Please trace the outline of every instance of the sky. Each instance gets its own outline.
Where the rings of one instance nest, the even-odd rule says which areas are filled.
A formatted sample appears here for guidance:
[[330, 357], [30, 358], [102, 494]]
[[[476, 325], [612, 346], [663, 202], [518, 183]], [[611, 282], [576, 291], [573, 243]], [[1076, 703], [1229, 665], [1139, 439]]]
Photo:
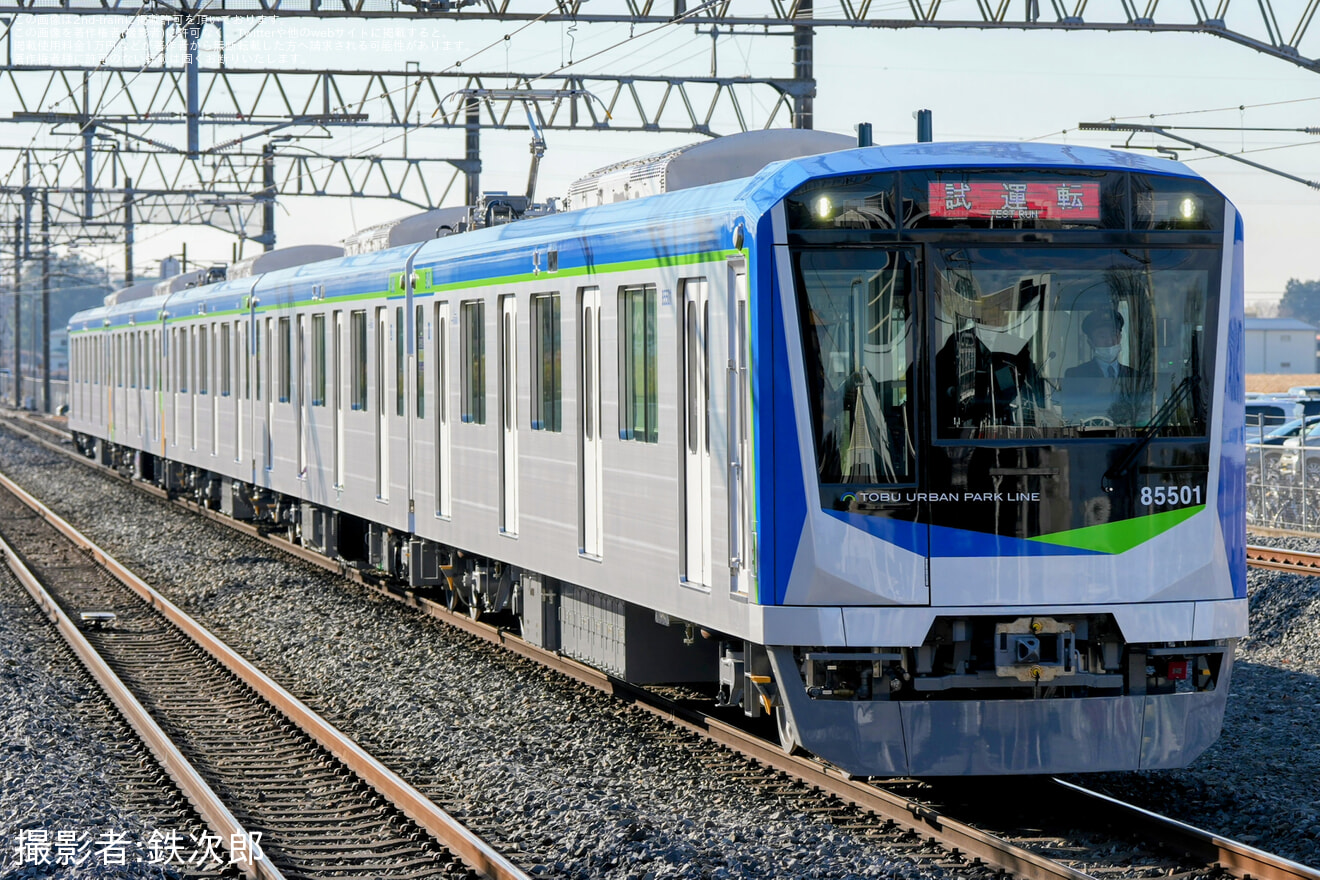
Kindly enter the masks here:
[[[1294, 130], [1320, 124], [1320, 75], [1214, 36], [1190, 34], [822, 28], [815, 40], [815, 128], [852, 135], [857, 122], [872, 122], [876, 144], [915, 140], [914, 110], [933, 110], [935, 140], [1040, 140], [1105, 147], [1123, 145], [1125, 135], [1077, 131], [1080, 122], [1105, 121], [1220, 127], [1226, 130], [1181, 131], [1187, 136], [1307, 179], [1320, 179], [1320, 136]], [[572, 59], [577, 73], [710, 73], [711, 37], [686, 25], [656, 29], [547, 23], [520, 29], [516, 24], [423, 25], [429, 38], [415, 59], [423, 69], [440, 69], [462, 60], [464, 69], [552, 72]], [[1198, 150], [1179, 156], [1237, 204], [1246, 226], [1246, 289], [1257, 296], [1281, 293], [1289, 278], [1319, 279], [1320, 191]], [[227, 32], [229, 65], [278, 63], [278, 55], [294, 52], [301, 67], [381, 68], [399, 66], [398, 61], [371, 49], [367, 25], [349, 23], [349, 51], [323, 51], [305, 21], [231, 22]], [[583, 172], [619, 160], [698, 140], [695, 135], [549, 131], [537, 195], [562, 195]], [[396, 201], [282, 198], [276, 221], [278, 244], [336, 243], [355, 229], [414, 212]], [[63, 49], [65, 60], [97, 63], [102, 57], [137, 65], [161, 47], [160, 25], [139, 21], [124, 40], [108, 39], [124, 25], [60, 18], [67, 28], [99, 28]], [[788, 37], [719, 36], [716, 57], [720, 75], [789, 76], [793, 51]], [[234, 237], [195, 228], [139, 230], [135, 264], [142, 267], [187, 246], [190, 262], [226, 262]], [[528, 133], [485, 131], [483, 137], [483, 189], [523, 191], [528, 173]], [[336, 129], [328, 146], [338, 151], [375, 152], [389, 135], [377, 130]], [[462, 132], [437, 131], [428, 137], [414, 134], [410, 149], [440, 156], [462, 154]], [[88, 247], [82, 253], [122, 271], [122, 247]], [[36, 50], [30, 33], [15, 31], [16, 62]], [[754, 102], [743, 108], [750, 126], [763, 126], [769, 109]], [[1141, 134], [1130, 142], [1142, 148], [1169, 141]], [[182, 46], [167, 40], [167, 58], [175, 59]], [[716, 121], [733, 132], [731, 113]], [[203, 51], [203, 64], [214, 64], [214, 52]], [[1242, 128], [1284, 128], [1290, 131], [1258, 132]]]

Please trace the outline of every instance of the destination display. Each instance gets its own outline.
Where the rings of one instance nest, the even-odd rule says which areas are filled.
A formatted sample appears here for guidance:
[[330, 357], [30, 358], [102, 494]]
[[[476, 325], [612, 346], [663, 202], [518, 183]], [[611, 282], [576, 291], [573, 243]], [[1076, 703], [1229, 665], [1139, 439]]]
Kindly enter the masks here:
[[931, 216], [950, 219], [979, 218], [1014, 220], [1066, 220], [1098, 221], [1100, 217], [1100, 184], [1093, 182], [1037, 181], [1012, 181], [990, 182], [980, 180], [973, 182], [928, 182], [928, 196]]

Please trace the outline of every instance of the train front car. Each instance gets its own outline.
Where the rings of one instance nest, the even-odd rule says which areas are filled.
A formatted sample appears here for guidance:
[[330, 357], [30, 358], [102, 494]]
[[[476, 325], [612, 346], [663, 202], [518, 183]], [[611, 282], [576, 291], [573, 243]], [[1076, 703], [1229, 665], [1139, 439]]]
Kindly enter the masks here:
[[1187, 765], [1220, 734], [1235, 643], [1246, 633], [1242, 426], [1242, 231], [1237, 213], [1225, 198], [1181, 164], [1106, 151], [1034, 145], [953, 144], [858, 150], [794, 161], [763, 176], [758, 240], [774, 239], [773, 257], [761, 248], [757, 275], [774, 283], [753, 337], [772, 358], [757, 358], [759, 600], [766, 608], [767, 676], [753, 677], [778, 708], [781, 737], [860, 775], [960, 775], [1149, 769]]

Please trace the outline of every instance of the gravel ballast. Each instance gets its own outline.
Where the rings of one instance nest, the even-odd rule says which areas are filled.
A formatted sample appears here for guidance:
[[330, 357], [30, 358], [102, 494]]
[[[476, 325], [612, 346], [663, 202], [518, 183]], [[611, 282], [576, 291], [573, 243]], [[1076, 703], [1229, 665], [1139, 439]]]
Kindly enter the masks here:
[[[205, 829], [109, 702], [7, 568], [0, 566], [0, 707], [6, 733], [0, 752], [0, 877], [151, 878], [218, 875], [188, 868], [183, 862], [205, 855], [188, 841], [188, 835], [200, 836]], [[177, 831], [185, 843], [173, 854], [161, 845], [164, 834]]]
[[[712, 771], [705, 754], [744, 767], [742, 760], [663, 722], [396, 603], [126, 487], [0, 432], [0, 467], [166, 595], [428, 795], [470, 823], [500, 846], [515, 843], [548, 875], [578, 878], [943, 878], [953, 876], [934, 866], [889, 858], [868, 835], [841, 827], [805, 810], [816, 795], [734, 783]], [[958, 876], [991, 876], [987, 871], [961, 871]]]
[[[891, 862], [865, 839], [802, 812], [793, 801], [733, 786], [692, 755], [699, 747], [692, 738], [391, 602], [190, 515], [0, 433], [0, 466], [173, 599], [423, 789], [468, 816], [523, 830], [519, 842], [527, 851], [548, 853], [547, 870], [570, 877], [819, 877], [940, 876], [938, 869]], [[1320, 864], [1320, 758], [1314, 747], [1320, 700], [1320, 580], [1251, 570], [1252, 636], [1240, 646], [1223, 737], [1188, 770], [1082, 777], [1081, 782], [1179, 819], [1311, 865]]]

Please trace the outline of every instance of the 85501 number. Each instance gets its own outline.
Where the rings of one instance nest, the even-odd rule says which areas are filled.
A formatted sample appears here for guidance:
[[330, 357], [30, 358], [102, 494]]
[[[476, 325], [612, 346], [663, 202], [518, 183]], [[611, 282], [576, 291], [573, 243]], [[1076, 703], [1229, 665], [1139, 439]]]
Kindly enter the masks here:
[[1187, 506], [1202, 503], [1202, 486], [1147, 486], [1142, 488], [1140, 496], [1140, 504], [1144, 506]]

